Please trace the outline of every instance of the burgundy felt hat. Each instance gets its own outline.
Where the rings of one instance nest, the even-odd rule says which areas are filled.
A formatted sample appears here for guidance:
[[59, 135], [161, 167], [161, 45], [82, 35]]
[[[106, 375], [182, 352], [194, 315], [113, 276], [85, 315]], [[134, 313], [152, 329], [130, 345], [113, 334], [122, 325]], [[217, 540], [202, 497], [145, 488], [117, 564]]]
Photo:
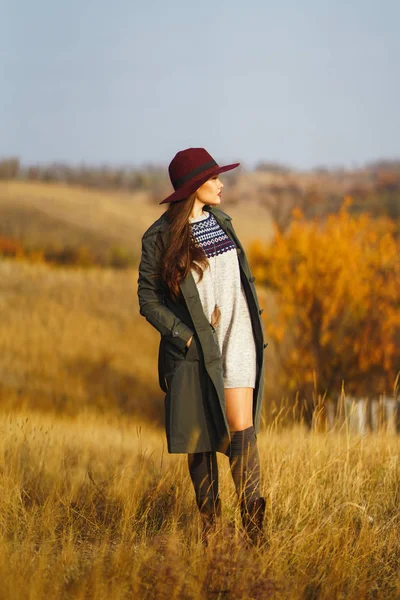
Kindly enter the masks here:
[[219, 166], [209, 153], [203, 148], [189, 148], [178, 152], [172, 160], [169, 166], [169, 173], [170, 179], [175, 191], [170, 195], [159, 203], [160, 204], [182, 200], [186, 198], [210, 178], [220, 173], [236, 168], [241, 163], [235, 163], [224, 166]]

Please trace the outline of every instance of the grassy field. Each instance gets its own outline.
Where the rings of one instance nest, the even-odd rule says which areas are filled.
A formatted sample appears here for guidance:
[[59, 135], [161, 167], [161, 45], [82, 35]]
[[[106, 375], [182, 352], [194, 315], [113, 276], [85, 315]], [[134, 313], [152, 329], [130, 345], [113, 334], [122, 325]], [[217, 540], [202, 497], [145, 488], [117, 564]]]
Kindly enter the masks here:
[[[121, 247], [134, 253], [139, 258], [141, 247], [140, 241], [142, 233], [165, 211], [165, 205], [151, 204], [146, 193], [106, 192], [66, 186], [67, 185], [12, 181], [6, 182], [0, 180], [0, 235], [8, 236], [30, 246], [45, 247], [49, 245], [59, 245], [86, 246], [93, 252], [101, 255], [108, 252], [113, 248]], [[257, 206], [255, 197], [239, 205], [232, 206], [221, 203], [221, 209], [231, 214], [237, 232], [245, 247], [255, 236], [264, 239], [272, 234], [271, 222], [268, 212]], [[229, 198], [228, 188], [225, 195]]]
[[[221, 529], [205, 553], [198, 540], [198, 516], [184, 455], [168, 455], [163, 424], [163, 397], [157, 378], [158, 332], [139, 315], [137, 297], [137, 270], [52, 268], [48, 265], [0, 259], [0, 488], [0, 599], [104, 599], [263, 599], [400, 598], [400, 506], [399, 437], [382, 433], [358, 439], [347, 432], [308, 432], [299, 426], [284, 430], [278, 419], [269, 427], [264, 419], [258, 442], [262, 465], [262, 490], [269, 506], [266, 527], [269, 545], [257, 551], [246, 547], [242, 535], [235, 492], [226, 456], [218, 455], [223, 513]], [[89, 243], [99, 251], [107, 244], [139, 249], [140, 235], [164, 208], [149, 206], [143, 198], [66, 188], [66, 186], [16, 183], [0, 183], [0, 231], [32, 242]], [[267, 236], [271, 226], [255, 206], [226, 208], [244, 245], [254, 238]], [[267, 408], [276, 375], [273, 354], [268, 353], [265, 385]], [[260, 306], [267, 306], [269, 296], [259, 287]]]
[[[0, 311], [7, 317], [0, 320], [0, 398], [3, 407], [53, 409], [69, 414], [75, 414], [83, 408], [111, 412], [134, 414], [157, 424], [163, 424], [163, 393], [159, 388], [157, 372], [157, 358], [160, 335], [139, 313], [137, 290], [137, 269], [116, 270], [108, 269], [81, 269], [53, 268], [45, 264], [32, 264], [21, 261], [3, 260], [0, 264]], [[264, 297], [261, 290], [260, 300]]]
[[223, 515], [220, 529], [204, 552], [198, 538], [198, 516], [184, 455], [167, 455], [163, 432], [132, 419], [81, 414], [75, 418], [52, 414], [0, 413], [1, 490], [0, 501], [0, 597], [5, 600], [18, 598], [41, 599], [178, 599], [351, 598], [396, 599], [400, 595], [399, 482], [399, 438], [381, 435], [362, 439], [340, 434], [310, 434], [299, 428], [284, 432], [266, 430], [258, 436], [262, 468], [262, 491], [267, 496], [268, 514], [265, 526], [270, 544], [260, 549], [249, 549], [243, 541], [236, 499], [227, 457], [218, 454]]
[[134, 412], [150, 419], [161, 419], [162, 393], [158, 386], [156, 365], [159, 335], [138, 312], [136, 270], [115, 271], [108, 269], [55, 269], [43, 264], [33, 265], [21, 261], [0, 261], [0, 310], [7, 317], [0, 320], [0, 395], [3, 406], [38, 408], [42, 410], [53, 409], [73, 415], [83, 408], [91, 407], [96, 410]]

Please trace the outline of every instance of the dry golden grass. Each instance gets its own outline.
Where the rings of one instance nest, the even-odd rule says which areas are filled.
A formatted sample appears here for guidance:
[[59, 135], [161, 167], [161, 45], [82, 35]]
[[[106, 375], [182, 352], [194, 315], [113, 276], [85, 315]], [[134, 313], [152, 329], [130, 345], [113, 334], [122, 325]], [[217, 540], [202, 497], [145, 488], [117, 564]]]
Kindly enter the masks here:
[[218, 455], [223, 513], [222, 525], [205, 553], [198, 539], [199, 520], [184, 455], [167, 455], [163, 431], [122, 418], [87, 415], [76, 417], [4, 412], [0, 414], [1, 489], [0, 502], [0, 597], [5, 600], [18, 598], [85, 599], [177, 599], [352, 598], [398, 598], [400, 593], [399, 484], [399, 438], [381, 435], [359, 438], [338, 434], [307, 433], [299, 427], [287, 432], [263, 431], [258, 437], [262, 468], [262, 490], [269, 504], [265, 526], [270, 545], [258, 550], [247, 547], [243, 540], [237, 502], [226, 456]]
[[[84, 403], [106, 410], [113, 408], [125, 411], [140, 410], [143, 416], [159, 422], [163, 407], [156, 371], [159, 334], [139, 315], [137, 297], [137, 269], [130, 269], [119, 272], [111, 269], [76, 270], [68, 269], [52, 269], [45, 265], [0, 260], [0, 309], [7, 318], [0, 320], [0, 395], [3, 405], [46, 407], [58, 406], [61, 411], [74, 412]], [[145, 194], [129, 194], [125, 192], [104, 192], [58, 185], [27, 182], [0, 182], [0, 234], [15, 235], [25, 243], [43, 247], [50, 243], [90, 246], [95, 252], [107, 251], [113, 246], [125, 247], [139, 253], [142, 234], [166, 207], [150, 205]], [[260, 218], [259, 209], [251, 204], [226, 209], [234, 219], [236, 229], [245, 246], [257, 235], [264, 239], [272, 230], [268, 217]], [[259, 289], [262, 306], [265, 294]]]
[[135, 412], [142, 417], [162, 422], [162, 393], [158, 386], [156, 364], [159, 335], [138, 312], [137, 287], [137, 271], [133, 269], [121, 271], [106, 269], [55, 269], [43, 264], [34, 265], [17, 261], [0, 261], [0, 309], [4, 318], [0, 320], [0, 395], [3, 406], [54, 409], [74, 414], [84, 406], [109, 411]]
[[75, 415], [83, 406], [104, 411], [120, 411], [137, 415], [160, 424], [163, 422], [163, 394], [158, 385], [157, 368], [157, 355], [160, 335], [139, 313], [137, 290], [137, 269], [119, 271], [110, 269], [69, 269], [53, 268], [44, 264], [31, 264], [20, 261], [0, 260], [0, 310], [4, 318], [0, 320], [0, 398], [3, 407], [53, 409]]
[[[247, 548], [242, 538], [236, 498], [227, 458], [218, 454], [223, 512], [222, 528], [205, 554], [198, 540], [198, 516], [184, 455], [168, 455], [162, 426], [163, 397], [156, 378], [156, 362], [159, 334], [137, 313], [137, 271], [52, 269], [48, 266], [0, 260], [0, 430], [1, 467], [0, 472], [0, 599], [154, 599], [263, 599], [400, 598], [400, 540], [399, 437], [382, 434], [359, 438], [340, 433], [308, 433], [299, 427], [281, 432], [277, 421], [258, 436], [262, 468], [262, 489], [268, 500], [267, 532], [270, 546], [257, 550]], [[24, 200], [24, 184], [9, 184], [9, 200], [29, 217], [29, 206], [51, 213], [63, 232], [77, 231], [87, 221], [100, 237], [114, 231], [117, 239], [122, 239], [123, 223], [136, 204], [129, 204], [113, 222], [111, 204], [101, 220], [96, 211], [101, 193], [63, 190], [64, 214], [60, 212], [63, 200], [51, 195], [61, 186], [39, 186]], [[232, 211], [240, 239], [257, 231]], [[136, 238], [157, 217], [149, 214], [136, 230], [133, 211], [131, 235]], [[48, 221], [40, 222], [36, 231], [41, 235], [54, 232]], [[273, 386], [273, 366], [268, 356], [268, 379]], [[64, 229], [71, 208], [72, 229]], [[259, 289], [261, 306], [267, 300]]]
[[[0, 234], [18, 239], [28, 245], [36, 245], [42, 248], [50, 244], [79, 246], [86, 245], [94, 252], [102, 254], [114, 247], [121, 247], [134, 252], [139, 258], [141, 247], [141, 237], [144, 232], [166, 209], [165, 205], [151, 204], [146, 193], [108, 192], [68, 186], [60, 184], [49, 184], [29, 182], [10, 181], [0, 183]], [[273, 233], [269, 213], [256, 205], [253, 198], [235, 206], [221, 203], [221, 209], [231, 214], [238, 236], [246, 247], [255, 236], [264, 239]], [[229, 187], [227, 183], [226, 197], [229, 201]]]
[[70, 187], [59, 184], [49, 184], [26, 182], [0, 182], [0, 232], [18, 239], [28, 245], [37, 245], [41, 248], [51, 244], [79, 246], [86, 245], [96, 252], [101, 253], [115, 246], [121, 246], [138, 254], [140, 250], [140, 233], [161, 214], [162, 210], [149, 205], [144, 194], [131, 195], [123, 192], [110, 193], [82, 188]]

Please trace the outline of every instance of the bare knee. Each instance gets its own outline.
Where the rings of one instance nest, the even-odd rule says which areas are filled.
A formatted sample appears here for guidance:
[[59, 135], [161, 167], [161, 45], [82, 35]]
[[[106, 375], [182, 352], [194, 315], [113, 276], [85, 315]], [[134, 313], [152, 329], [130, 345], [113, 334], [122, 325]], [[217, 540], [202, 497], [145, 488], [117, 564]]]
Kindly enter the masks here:
[[253, 425], [253, 388], [227, 388], [225, 391], [227, 420], [231, 431], [237, 431], [245, 429]]
[[241, 413], [243, 412], [237, 412], [239, 413], [230, 414], [228, 418], [227, 418], [230, 430], [231, 431], [236, 431], [243, 430], [253, 425], [253, 418], [251, 412]]

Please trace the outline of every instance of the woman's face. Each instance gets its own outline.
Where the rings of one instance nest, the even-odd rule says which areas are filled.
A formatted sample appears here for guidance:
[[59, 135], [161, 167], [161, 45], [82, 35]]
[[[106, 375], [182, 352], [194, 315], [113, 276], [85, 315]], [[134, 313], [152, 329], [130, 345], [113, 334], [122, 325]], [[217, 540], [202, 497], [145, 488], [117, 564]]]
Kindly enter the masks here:
[[217, 174], [208, 180], [203, 184], [196, 190], [196, 196], [198, 200], [204, 204], [209, 205], [218, 205], [221, 201], [222, 189], [224, 186]]

